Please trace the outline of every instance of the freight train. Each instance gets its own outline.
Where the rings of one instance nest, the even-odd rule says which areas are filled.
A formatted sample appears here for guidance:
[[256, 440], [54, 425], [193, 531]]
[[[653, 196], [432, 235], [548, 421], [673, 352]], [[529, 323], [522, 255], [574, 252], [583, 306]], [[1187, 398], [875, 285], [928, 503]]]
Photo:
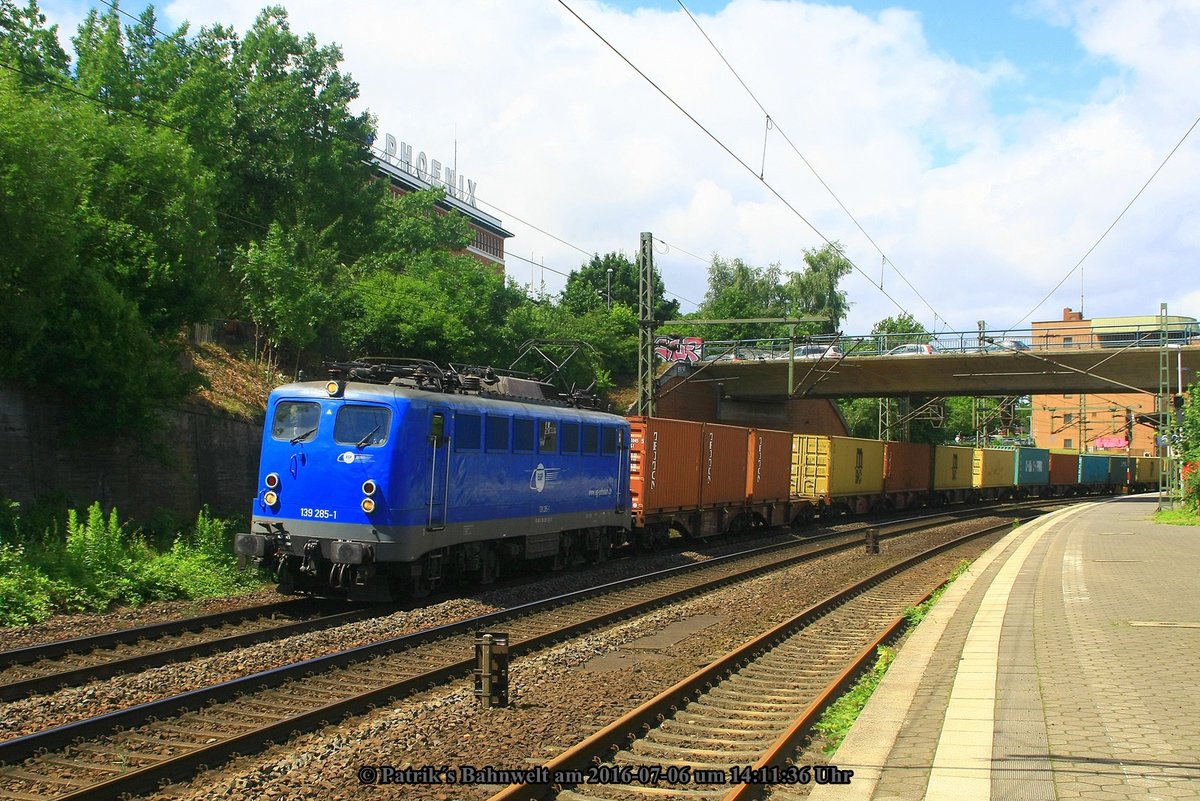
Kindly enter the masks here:
[[603, 561], [619, 546], [653, 548], [676, 535], [700, 538], [753, 527], [791, 524], [831, 516], [994, 499], [1151, 489], [1158, 486], [1159, 460], [1057, 452], [1036, 448], [1008, 450], [889, 442], [658, 418], [624, 417], [591, 409], [582, 397], [564, 397], [548, 385], [482, 368], [443, 370], [428, 361], [362, 360], [332, 366], [328, 382], [300, 382], [277, 388], [269, 397], [250, 531], [235, 535], [235, 550], [245, 561], [274, 571], [280, 591], [344, 596], [359, 601], [423, 595], [444, 584], [487, 585], [502, 573], [528, 564], [556, 570], [575, 563]]

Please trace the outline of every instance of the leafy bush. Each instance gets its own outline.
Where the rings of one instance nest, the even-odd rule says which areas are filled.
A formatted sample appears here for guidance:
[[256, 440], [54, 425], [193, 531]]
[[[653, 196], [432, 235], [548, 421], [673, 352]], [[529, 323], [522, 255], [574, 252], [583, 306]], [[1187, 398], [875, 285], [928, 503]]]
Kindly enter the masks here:
[[15, 502], [0, 502], [0, 625], [19, 625], [42, 621], [55, 612], [103, 611], [116, 604], [137, 605], [152, 600], [213, 597], [241, 593], [262, 585], [256, 574], [238, 569], [231, 547], [230, 524], [202, 510], [190, 532], [176, 534], [168, 551], [162, 554], [147, 544], [140, 531], [127, 532], [114, 508], [106, 518], [98, 502], [88, 508], [85, 520], [74, 510], [68, 510], [65, 534], [60, 534], [55, 520], [37, 536], [31, 533]]
[[1189, 510], [1195, 512], [1200, 506], [1200, 462], [1189, 462], [1183, 465], [1182, 474], [1183, 505]]
[[0, 543], [0, 625], [16, 625], [42, 622], [53, 613], [52, 582], [40, 570], [25, 562], [23, 546]]

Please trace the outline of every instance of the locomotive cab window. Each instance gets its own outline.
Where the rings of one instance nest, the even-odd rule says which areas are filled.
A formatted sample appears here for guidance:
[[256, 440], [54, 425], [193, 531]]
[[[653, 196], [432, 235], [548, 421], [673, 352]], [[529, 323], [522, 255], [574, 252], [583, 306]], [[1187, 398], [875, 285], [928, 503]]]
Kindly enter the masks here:
[[307, 442], [315, 439], [320, 419], [320, 405], [315, 402], [282, 401], [276, 407], [271, 431], [273, 439], [295, 442]]
[[480, 451], [482, 444], [482, 419], [479, 415], [458, 413], [455, 419], [455, 451]]
[[619, 433], [618, 429], [605, 427], [602, 431], [602, 451], [603, 455], [613, 455], [617, 452], [619, 437]]
[[538, 421], [538, 452], [543, 453], [550, 454], [558, 452], [558, 421], [542, 419]]
[[387, 441], [389, 432], [392, 411], [386, 407], [361, 405], [345, 405], [338, 410], [334, 430], [334, 441], [340, 444], [351, 444], [361, 448], [379, 446]]

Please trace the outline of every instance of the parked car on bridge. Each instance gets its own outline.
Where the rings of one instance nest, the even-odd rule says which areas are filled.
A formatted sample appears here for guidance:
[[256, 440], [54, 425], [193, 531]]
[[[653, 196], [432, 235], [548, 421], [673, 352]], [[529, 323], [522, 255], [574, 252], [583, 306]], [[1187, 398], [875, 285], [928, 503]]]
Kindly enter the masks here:
[[[828, 345], [810, 344], [796, 347], [791, 354], [791, 358], [798, 360], [827, 359], [840, 359], [844, 357], [843, 351], [835, 345]], [[785, 359], [789, 358], [789, 354], [784, 354], [781, 358]]]
[[981, 347], [978, 351], [984, 353], [999, 352], [1030, 351], [1030, 346], [1023, 341], [1015, 339], [1002, 339], [1000, 340], [995, 340]]
[[931, 343], [909, 343], [892, 348], [883, 355], [890, 356], [910, 356], [933, 355], [938, 352]]

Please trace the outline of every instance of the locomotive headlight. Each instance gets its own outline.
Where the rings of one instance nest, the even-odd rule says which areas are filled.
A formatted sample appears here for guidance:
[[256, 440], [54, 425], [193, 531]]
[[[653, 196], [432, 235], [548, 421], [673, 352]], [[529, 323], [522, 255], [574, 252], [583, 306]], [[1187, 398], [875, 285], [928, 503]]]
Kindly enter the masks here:
[[278, 503], [278, 494], [273, 491], [267, 491], [263, 497], [263, 502], [269, 507], [275, 507]]
[[370, 479], [368, 479], [362, 483], [362, 491], [364, 495], [371, 496], [375, 494], [378, 488], [376, 482]]
[[278, 489], [280, 482], [280, 476], [276, 473], [269, 473], [264, 480], [265, 485], [272, 490]]
[[339, 397], [344, 391], [344, 385], [343, 381], [331, 379], [326, 383], [325, 387], [328, 394], [332, 397]]
[[375, 510], [376, 505], [374, 500], [368, 497], [363, 499], [360, 505], [363, 511], [369, 514]]

